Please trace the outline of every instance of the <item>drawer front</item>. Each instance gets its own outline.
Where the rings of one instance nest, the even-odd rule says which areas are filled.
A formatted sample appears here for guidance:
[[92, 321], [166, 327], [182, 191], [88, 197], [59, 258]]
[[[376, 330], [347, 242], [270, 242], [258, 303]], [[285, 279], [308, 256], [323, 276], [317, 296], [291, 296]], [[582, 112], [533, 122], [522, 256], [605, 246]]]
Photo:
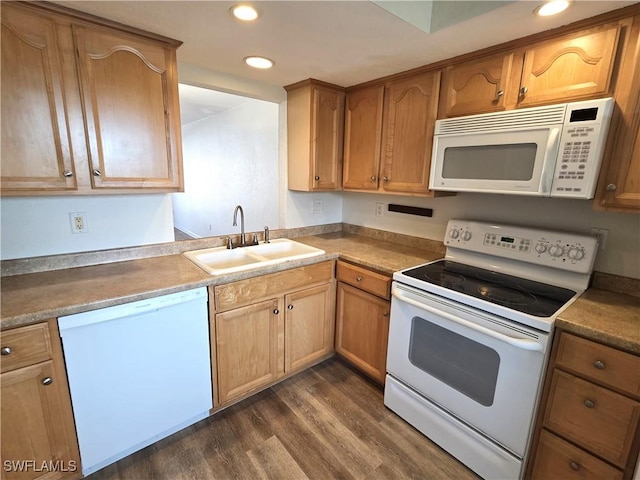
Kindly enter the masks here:
[[599, 480], [603, 479], [618, 480], [623, 479], [623, 472], [618, 470], [581, 449], [542, 429], [531, 477], [534, 480], [550, 480], [554, 479], [563, 480]]
[[364, 268], [353, 265], [339, 260], [337, 264], [336, 274], [337, 280], [351, 285], [361, 289], [379, 297], [390, 300], [390, 292], [391, 278]]
[[3, 331], [0, 336], [0, 341], [2, 354], [0, 357], [1, 372], [5, 372], [44, 361], [50, 359], [52, 354], [49, 329], [47, 323], [41, 323], [11, 330]]
[[266, 275], [256, 277], [223, 285], [219, 285], [214, 288], [214, 294], [216, 310], [221, 311], [238, 307], [283, 294], [312, 285], [329, 281], [333, 278], [333, 261], [324, 262]]
[[640, 357], [588, 340], [562, 332], [559, 342], [556, 363], [578, 374], [610, 386], [640, 399]]
[[631, 399], [557, 369], [554, 369], [544, 421], [545, 427], [585, 448], [589, 451], [606, 459], [619, 467], [624, 468], [636, 433], [640, 416], [640, 404]]

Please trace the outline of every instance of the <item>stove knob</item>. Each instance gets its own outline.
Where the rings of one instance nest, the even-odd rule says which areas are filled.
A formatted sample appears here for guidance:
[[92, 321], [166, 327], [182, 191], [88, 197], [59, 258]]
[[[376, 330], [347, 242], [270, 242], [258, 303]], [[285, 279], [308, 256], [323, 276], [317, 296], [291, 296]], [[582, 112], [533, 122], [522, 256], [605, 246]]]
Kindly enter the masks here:
[[535, 248], [536, 252], [541, 253], [543, 253], [547, 251], [547, 245], [542, 243], [538, 243]]
[[462, 238], [465, 241], [467, 241], [471, 239], [472, 237], [472, 232], [471, 232], [467, 230], [467, 231], [464, 232]]
[[580, 260], [584, 258], [585, 254], [583, 249], [574, 247], [569, 250], [568, 255], [570, 259], [576, 260]]
[[549, 250], [549, 254], [553, 257], [560, 257], [563, 255], [564, 251], [563, 247], [559, 245], [552, 245]]
[[449, 236], [451, 239], [455, 239], [458, 238], [459, 234], [458, 230], [454, 229], [453, 229], [449, 232]]

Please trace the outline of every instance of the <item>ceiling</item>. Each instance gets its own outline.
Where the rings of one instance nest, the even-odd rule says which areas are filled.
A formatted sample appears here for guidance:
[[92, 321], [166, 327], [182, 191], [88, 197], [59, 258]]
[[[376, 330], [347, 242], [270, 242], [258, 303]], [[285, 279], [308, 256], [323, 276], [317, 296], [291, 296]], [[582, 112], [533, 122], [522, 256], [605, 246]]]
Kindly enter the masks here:
[[[315, 78], [346, 87], [566, 24], [637, 2], [609, 0], [576, 0], [568, 10], [555, 17], [543, 18], [531, 14], [540, 1], [378, 1], [252, 1], [261, 14], [258, 20], [250, 24], [242, 23], [230, 16], [229, 7], [241, 2], [215, 1], [89, 1], [55, 1], [59, 4], [183, 41], [178, 51], [178, 62], [244, 79], [276, 86], [283, 86], [308, 78]], [[273, 59], [277, 65], [270, 70], [256, 70], [244, 65], [243, 58], [249, 55], [262, 55]]]

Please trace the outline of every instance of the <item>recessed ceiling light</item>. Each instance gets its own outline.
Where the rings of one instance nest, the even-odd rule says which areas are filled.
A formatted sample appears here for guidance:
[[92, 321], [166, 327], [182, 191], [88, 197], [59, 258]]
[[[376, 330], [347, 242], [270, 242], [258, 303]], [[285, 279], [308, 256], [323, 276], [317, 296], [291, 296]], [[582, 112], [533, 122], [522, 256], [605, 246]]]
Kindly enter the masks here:
[[544, 3], [538, 6], [534, 11], [534, 13], [540, 16], [549, 16], [557, 14], [567, 9], [571, 3], [570, 0], [552, 0]]
[[230, 11], [237, 19], [245, 21], [252, 21], [258, 18], [258, 11], [253, 7], [249, 5], [242, 4], [231, 7]]
[[255, 68], [262, 69], [268, 69], [272, 67], [275, 63], [274, 61], [268, 58], [259, 56], [249, 56], [244, 58], [245, 63], [250, 66]]

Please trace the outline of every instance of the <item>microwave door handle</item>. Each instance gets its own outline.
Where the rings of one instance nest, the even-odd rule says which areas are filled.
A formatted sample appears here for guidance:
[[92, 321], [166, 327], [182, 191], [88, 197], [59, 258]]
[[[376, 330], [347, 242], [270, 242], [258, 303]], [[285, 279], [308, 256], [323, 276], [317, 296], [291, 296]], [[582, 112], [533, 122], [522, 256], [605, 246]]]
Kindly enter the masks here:
[[533, 351], [542, 351], [543, 348], [541, 344], [533, 340], [519, 339], [511, 337], [458, 317], [407, 297], [397, 288], [392, 288], [392, 296], [403, 302], [407, 303], [418, 308], [444, 318], [450, 321], [461, 325], [493, 338], [521, 349]]
[[557, 154], [559, 146], [561, 129], [557, 127], [554, 127], [550, 129], [544, 157], [543, 168], [541, 174], [541, 185], [542, 193], [546, 194], [550, 194], [555, 171]]

